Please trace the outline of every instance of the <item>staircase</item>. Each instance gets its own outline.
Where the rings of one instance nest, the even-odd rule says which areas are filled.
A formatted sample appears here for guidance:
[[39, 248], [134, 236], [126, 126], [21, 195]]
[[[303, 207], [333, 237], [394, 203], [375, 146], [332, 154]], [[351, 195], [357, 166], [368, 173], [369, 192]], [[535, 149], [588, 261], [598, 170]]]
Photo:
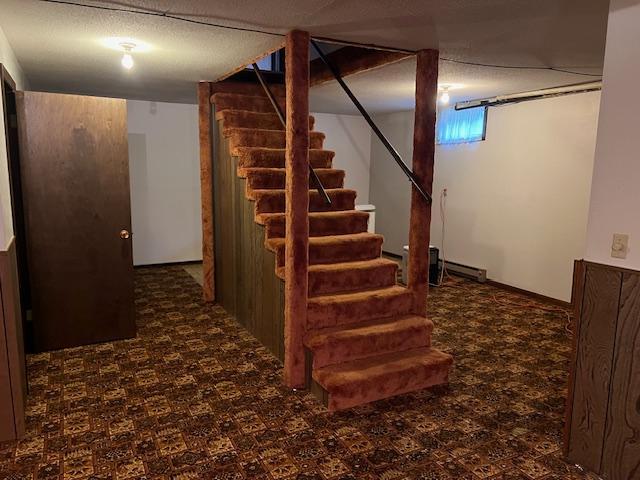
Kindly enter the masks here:
[[[453, 358], [431, 347], [432, 321], [416, 314], [414, 295], [410, 290], [396, 284], [397, 262], [381, 257], [383, 236], [367, 232], [368, 214], [355, 210], [356, 191], [344, 188], [345, 171], [332, 168], [334, 152], [323, 149], [324, 133], [313, 131], [314, 119], [309, 117], [310, 141], [309, 160], [331, 199], [330, 205], [314, 189], [309, 192], [309, 284], [308, 318], [304, 343], [308, 353], [309, 385], [313, 391], [320, 391], [330, 410], [338, 410], [447, 382]], [[274, 274], [284, 281], [285, 243], [285, 132], [268, 98], [256, 91], [242, 93], [220, 92], [212, 96], [218, 128], [225, 139], [238, 176], [245, 180], [245, 200], [253, 203], [255, 223], [264, 226], [264, 247], [275, 255]], [[279, 96], [278, 100], [284, 110], [284, 98]], [[214, 162], [226, 159], [215, 157]]]

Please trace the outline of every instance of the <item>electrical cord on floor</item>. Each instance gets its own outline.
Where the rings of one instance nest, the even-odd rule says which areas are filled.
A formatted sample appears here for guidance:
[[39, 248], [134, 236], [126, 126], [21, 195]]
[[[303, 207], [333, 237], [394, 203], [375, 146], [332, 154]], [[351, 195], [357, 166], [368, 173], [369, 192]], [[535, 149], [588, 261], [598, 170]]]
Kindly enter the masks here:
[[[466, 282], [461, 279], [454, 279], [448, 272], [446, 268], [445, 236], [446, 230], [446, 205], [447, 189], [443, 188], [440, 194], [440, 199], [439, 203], [441, 222], [441, 247], [442, 267], [440, 270], [437, 283], [429, 283], [430, 286], [439, 287], [456, 287], [468, 290], [464, 284]], [[567, 320], [564, 328], [570, 338], [573, 334], [572, 326], [573, 326], [571, 311], [559, 306], [548, 306], [532, 300], [524, 302], [502, 301], [494, 294], [491, 299], [497, 304], [503, 306], [514, 306], [520, 308], [541, 310], [550, 313], [561, 313], [567, 317]], [[445, 284], [445, 277], [447, 281]]]
[[446, 269], [445, 238], [445, 215], [446, 205], [447, 189], [443, 188], [440, 194], [439, 205], [440, 209], [441, 225], [441, 248], [440, 250], [442, 258], [442, 267], [440, 270], [437, 282], [433, 283], [429, 282], [430, 286], [438, 287], [443, 286], [445, 274], [449, 279], [450, 277]]
[[[492, 294], [491, 298], [493, 302], [500, 306], [511, 307], [515, 307], [525, 309], [540, 310], [549, 313], [562, 314], [566, 316], [566, 321], [564, 329], [569, 338], [573, 337], [572, 320], [573, 316], [571, 310], [558, 306], [545, 305], [534, 300], [528, 300], [521, 302], [499, 299], [496, 294]], [[469, 293], [474, 293], [472, 289], [467, 285], [468, 281], [462, 278], [455, 278], [448, 274], [446, 280], [440, 286], [444, 287], [457, 288], [465, 291]]]

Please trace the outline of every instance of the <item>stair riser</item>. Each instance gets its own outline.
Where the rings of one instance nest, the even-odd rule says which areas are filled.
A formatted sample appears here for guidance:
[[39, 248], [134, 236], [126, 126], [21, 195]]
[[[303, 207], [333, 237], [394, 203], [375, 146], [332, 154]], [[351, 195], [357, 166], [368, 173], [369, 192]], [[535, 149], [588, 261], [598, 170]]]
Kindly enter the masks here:
[[[350, 217], [341, 217], [337, 219], [325, 219], [309, 217], [309, 227], [310, 231], [309, 235], [315, 237], [323, 236], [352, 234], [366, 232], [368, 227], [368, 218], [359, 215]], [[266, 228], [266, 234], [267, 238], [281, 238], [285, 237], [285, 223], [284, 218], [269, 222]]]
[[434, 386], [448, 383], [449, 372], [452, 364], [452, 360], [435, 365], [425, 365], [415, 366], [402, 372], [392, 372], [387, 375], [379, 376], [368, 382], [355, 382], [343, 391], [339, 388], [330, 393], [328, 407], [330, 411], [336, 411], [398, 395]]
[[[381, 254], [382, 240], [377, 238], [372, 238], [362, 241], [345, 244], [331, 245], [314, 245], [312, 243], [309, 247], [309, 263], [313, 265], [318, 264], [338, 263], [348, 261], [368, 260], [378, 258]], [[285, 263], [285, 248], [282, 246], [277, 248], [276, 253], [276, 259], [277, 267], [282, 267]]]
[[[212, 98], [212, 102], [215, 106], [217, 112], [225, 110], [243, 110], [264, 113], [275, 113], [274, 108], [269, 99], [265, 97], [243, 96], [220, 94], [215, 94]], [[286, 107], [284, 98], [280, 97], [277, 100], [283, 112], [285, 112]]]
[[[286, 176], [284, 172], [275, 173], [271, 172], [265, 173], [251, 173], [246, 176], [248, 189], [284, 189], [286, 182]], [[344, 171], [335, 171], [333, 172], [316, 172], [325, 189], [343, 188], [344, 180]], [[313, 188], [312, 184], [309, 188]]]
[[[216, 113], [216, 119], [223, 121], [223, 128], [250, 128], [274, 130], [284, 130], [284, 126], [276, 114], [262, 114], [244, 111], [232, 111], [229, 110]], [[310, 116], [309, 121], [309, 129], [313, 131], [314, 123], [314, 118]]]
[[376, 289], [396, 285], [397, 266], [393, 265], [383, 265], [372, 268], [364, 268], [355, 270], [322, 272], [314, 271], [309, 271], [309, 296], [314, 296], [370, 289]]
[[328, 338], [327, 342], [318, 347], [313, 349], [313, 368], [315, 369], [348, 361], [355, 360], [392, 352], [431, 346], [432, 324], [425, 321], [424, 325], [416, 326], [397, 332], [346, 338]]
[[[276, 151], [260, 150], [249, 153], [234, 152], [238, 155], [238, 164], [239, 168], [285, 168], [285, 151]], [[323, 150], [314, 151], [310, 149], [309, 156], [309, 161], [313, 168], [331, 168], [334, 152]]]
[[[239, 147], [253, 147], [276, 148], [286, 148], [286, 142], [284, 132], [273, 130], [267, 130], [263, 131], [255, 130], [248, 130], [246, 131], [236, 131], [231, 134], [229, 138], [229, 145], [232, 152]], [[324, 135], [318, 132], [310, 132], [309, 148], [314, 149], [323, 149]]]
[[[313, 212], [336, 211], [351, 210], [355, 208], [355, 194], [346, 193], [342, 194], [331, 194], [330, 198], [332, 202], [329, 206], [324, 199], [319, 196], [316, 191], [310, 191], [309, 211]], [[285, 211], [285, 195], [262, 195], [256, 198], [256, 214], [265, 213], [276, 213]]]
[[328, 304], [314, 302], [310, 299], [308, 307], [308, 329], [333, 327], [339, 325], [345, 325], [369, 320], [381, 317], [386, 314], [391, 315], [405, 315], [411, 313], [413, 308], [413, 300], [410, 291], [403, 294], [386, 297], [372, 297], [365, 300], [358, 300], [351, 302], [339, 302]]

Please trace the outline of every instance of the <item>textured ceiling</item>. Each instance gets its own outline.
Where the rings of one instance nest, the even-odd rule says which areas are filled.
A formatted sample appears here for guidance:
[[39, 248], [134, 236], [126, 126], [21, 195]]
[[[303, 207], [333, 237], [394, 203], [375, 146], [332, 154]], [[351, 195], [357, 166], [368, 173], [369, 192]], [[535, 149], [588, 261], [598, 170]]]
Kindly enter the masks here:
[[[599, 73], [602, 65], [608, 4], [606, 0], [305, 0], [216, 0], [130, 0], [109, 2], [85, 0], [89, 4], [114, 8], [140, 8], [155, 12], [165, 12], [197, 21], [283, 33], [292, 28], [306, 29], [316, 36], [409, 49], [439, 48], [444, 58], [480, 63], [566, 67], [582, 72]], [[195, 82], [202, 79], [214, 79], [261, 54], [277, 47], [284, 39], [280, 36], [192, 24], [170, 19], [29, 0], [0, 0], [0, 23], [33, 89], [180, 102], [195, 101]], [[546, 71], [484, 68], [441, 62], [441, 82], [465, 84], [465, 88], [452, 93], [458, 98], [473, 98], [583, 81], [590, 79]], [[412, 108], [414, 63], [406, 61], [348, 79], [372, 111]], [[101, 45], [99, 40], [111, 36], [133, 37], [150, 44], [151, 51], [134, 55], [136, 64], [133, 70], [125, 71], [119, 66], [120, 54]], [[347, 99], [330, 83], [312, 90], [312, 106], [321, 111], [351, 111]]]
[[[454, 89], [450, 90], [450, 105], [458, 101], [485, 98], [501, 95], [595, 81], [600, 78], [545, 70], [511, 69], [479, 67], [441, 61], [439, 67], [439, 85], [453, 85]], [[408, 59], [378, 69], [346, 77], [345, 81], [361, 103], [370, 111], [379, 113], [413, 109], [415, 105], [415, 75], [416, 63], [414, 59]], [[357, 110], [337, 83], [333, 82], [311, 88], [311, 111], [331, 113], [357, 114]], [[595, 72], [601, 69], [579, 69], [578, 70]]]

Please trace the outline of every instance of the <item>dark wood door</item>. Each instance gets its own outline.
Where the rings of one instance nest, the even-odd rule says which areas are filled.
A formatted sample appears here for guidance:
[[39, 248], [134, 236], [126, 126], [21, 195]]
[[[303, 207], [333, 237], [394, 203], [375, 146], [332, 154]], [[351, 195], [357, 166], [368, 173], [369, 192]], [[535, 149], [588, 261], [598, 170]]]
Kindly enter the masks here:
[[41, 351], [81, 345], [134, 336], [132, 247], [130, 238], [121, 238], [121, 231], [130, 231], [130, 207], [126, 113], [125, 100], [21, 91], [18, 95], [18, 110], [21, 174], [25, 214], [27, 257], [30, 280], [34, 344], [36, 351]]

